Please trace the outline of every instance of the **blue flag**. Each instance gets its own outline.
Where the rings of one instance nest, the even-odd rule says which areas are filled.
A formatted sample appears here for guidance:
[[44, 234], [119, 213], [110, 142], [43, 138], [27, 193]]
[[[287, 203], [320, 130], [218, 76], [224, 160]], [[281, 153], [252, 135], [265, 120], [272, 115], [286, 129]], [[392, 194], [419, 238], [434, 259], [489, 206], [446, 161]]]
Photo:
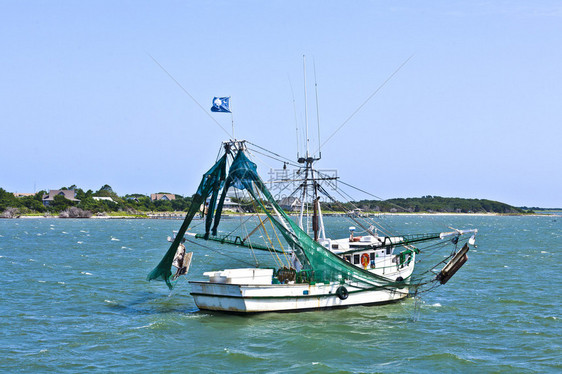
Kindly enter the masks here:
[[229, 106], [229, 103], [230, 97], [214, 97], [213, 102], [213, 106], [211, 107], [211, 111], [214, 112], [222, 112], [231, 113]]

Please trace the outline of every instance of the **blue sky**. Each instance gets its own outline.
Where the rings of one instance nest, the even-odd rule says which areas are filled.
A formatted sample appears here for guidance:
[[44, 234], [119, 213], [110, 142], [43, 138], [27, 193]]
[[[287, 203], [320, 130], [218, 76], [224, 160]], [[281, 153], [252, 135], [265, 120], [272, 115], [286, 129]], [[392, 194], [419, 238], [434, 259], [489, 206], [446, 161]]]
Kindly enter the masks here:
[[[314, 59], [319, 92], [321, 140], [333, 133], [407, 58], [414, 56], [324, 147], [318, 168], [337, 169], [342, 179], [383, 198], [431, 195], [492, 199], [519, 206], [562, 207], [562, 6], [559, 2], [489, 1], [466, 2], [444, 1], [268, 1], [160, 2], [126, 1], [4, 1], [0, 3], [0, 120], [2, 136], [0, 186], [8, 191], [30, 192], [75, 184], [84, 189], [98, 189], [107, 182], [119, 194], [167, 191], [187, 195], [193, 194], [203, 172], [211, 165], [226, 134], [152, 61], [151, 55], [206, 109], [214, 96], [231, 96], [237, 136], [294, 159], [296, 155], [295, 115], [291, 87], [294, 91], [299, 127], [303, 129], [304, 115], [302, 56], [306, 54], [311, 149], [317, 145], [313, 63]], [[230, 129], [230, 115], [212, 114], [225, 128]], [[259, 163], [263, 174], [281, 164]]]

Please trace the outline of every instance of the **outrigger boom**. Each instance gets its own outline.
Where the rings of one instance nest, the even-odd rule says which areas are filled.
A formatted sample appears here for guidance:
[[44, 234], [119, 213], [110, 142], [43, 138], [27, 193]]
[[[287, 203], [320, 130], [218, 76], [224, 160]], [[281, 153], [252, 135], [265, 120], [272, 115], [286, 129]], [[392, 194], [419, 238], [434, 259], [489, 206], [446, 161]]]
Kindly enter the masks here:
[[458, 251], [455, 255], [445, 266], [437, 276], [436, 278], [442, 285], [447, 283], [449, 279], [451, 279], [454, 274], [461, 268], [468, 259], [467, 253], [469, 249], [468, 244], [465, 244], [460, 251]]

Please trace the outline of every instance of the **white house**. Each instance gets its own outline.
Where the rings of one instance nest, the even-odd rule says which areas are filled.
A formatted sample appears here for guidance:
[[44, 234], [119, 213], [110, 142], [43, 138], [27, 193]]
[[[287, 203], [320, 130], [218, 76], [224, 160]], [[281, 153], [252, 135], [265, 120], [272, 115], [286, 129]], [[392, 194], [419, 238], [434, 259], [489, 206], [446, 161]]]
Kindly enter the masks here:
[[94, 196], [93, 199], [98, 201], [102, 201], [115, 202], [111, 197], [102, 197]]
[[300, 210], [301, 204], [302, 206], [301, 201], [299, 198], [290, 196], [292, 197], [286, 197], [282, 199], [278, 202], [280, 206], [283, 210], [288, 212]]

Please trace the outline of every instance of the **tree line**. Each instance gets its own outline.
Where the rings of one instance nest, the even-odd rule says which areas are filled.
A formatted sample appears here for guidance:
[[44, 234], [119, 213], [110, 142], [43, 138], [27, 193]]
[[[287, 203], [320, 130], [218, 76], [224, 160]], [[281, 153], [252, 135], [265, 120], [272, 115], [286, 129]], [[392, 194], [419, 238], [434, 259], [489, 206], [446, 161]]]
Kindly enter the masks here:
[[[21, 214], [31, 214], [35, 213], [58, 214], [62, 212], [68, 212], [71, 208], [75, 208], [95, 214], [113, 212], [122, 212], [126, 214], [140, 214], [144, 212], [154, 211], [158, 212], [177, 211], [185, 211], [189, 208], [191, 201], [191, 197], [184, 197], [180, 195], [175, 195], [175, 200], [158, 200], [152, 201], [150, 197], [142, 194], [132, 194], [121, 197], [107, 184], [96, 191], [90, 190], [85, 191], [75, 185], [60, 188], [60, 190], [73, 190], [75, 193], [75, 198], [81, 201], [74, 202], [61, 195], [55, 196], [53, 201], [46, 207], [43, 202], [43, 197], [48, 194], [48, 191], [40, 191], [31, 196], [16, 197], [14, 194], [0, 188], [0, 214], [4, 212], [8, 209], [16, 210]], [[110, 197], [113, 201], [105, 200], [97, 200], [93, 197]]]
[[[96, 191], [89, 190], [85, 191], [75, 185], [60, 188], [60, 190], [73, 190], [79, 202], [74, 202], [62, 196], [55, 196], [53, 201], [47, 207], [43, 203], [43, 196], [49, 193], [45, 191], [40, 191], [31, 196], [17, 197], [0, 187], [0, 214], [11, 208], [8, 215], [41, 213], [48, 214], [60, 214], [65, 211], [66, 216], [87, 216], [82, 213], [87, 212], [91, 214], [100, 214], [112, 212], [121, 212], [125, 214], [141, 214], [145, 212], [157, 212], [188, 211], [192, 198], [176, 195], [175, 200], [158, 200], [152, 201], [150, 197], [142, 194], [129, 194], [121, 197], [107, 184]], [[481, 199], [452, 198], [429, 195], [417, 198], [399, 198], [384, 200], [363, 200], [345, 203], [337, 202], [322, 202], [322, 208], [324, 212], [337, 211], [351, 211], [356, 208], [370, 212], [431, 212], [464, 213], [491, 213], [510, 214], [533, 213], [532, 208], [520, 208], [496, 201]], [[233, 198], [232, 200], [239, 203], [243, 211], [250, 212], [254, 211], [252, 204]], [[109, 197], [113, 200], [97, 200], [93, 197]]]
[[510, 214], [533, 213], [532, 209], [523, 209], [499, 202], [485, 199], [452, 198], [429, 195], [417, 198], [395, 198], [382, 201], [378, 200], [362, 200], [345, 204], [337, 203], [325, 203], [327, 209], [348, 211], [357, 208], [365, 211], [380, 212], [431, 212], [454, 213], [491, 213]]

